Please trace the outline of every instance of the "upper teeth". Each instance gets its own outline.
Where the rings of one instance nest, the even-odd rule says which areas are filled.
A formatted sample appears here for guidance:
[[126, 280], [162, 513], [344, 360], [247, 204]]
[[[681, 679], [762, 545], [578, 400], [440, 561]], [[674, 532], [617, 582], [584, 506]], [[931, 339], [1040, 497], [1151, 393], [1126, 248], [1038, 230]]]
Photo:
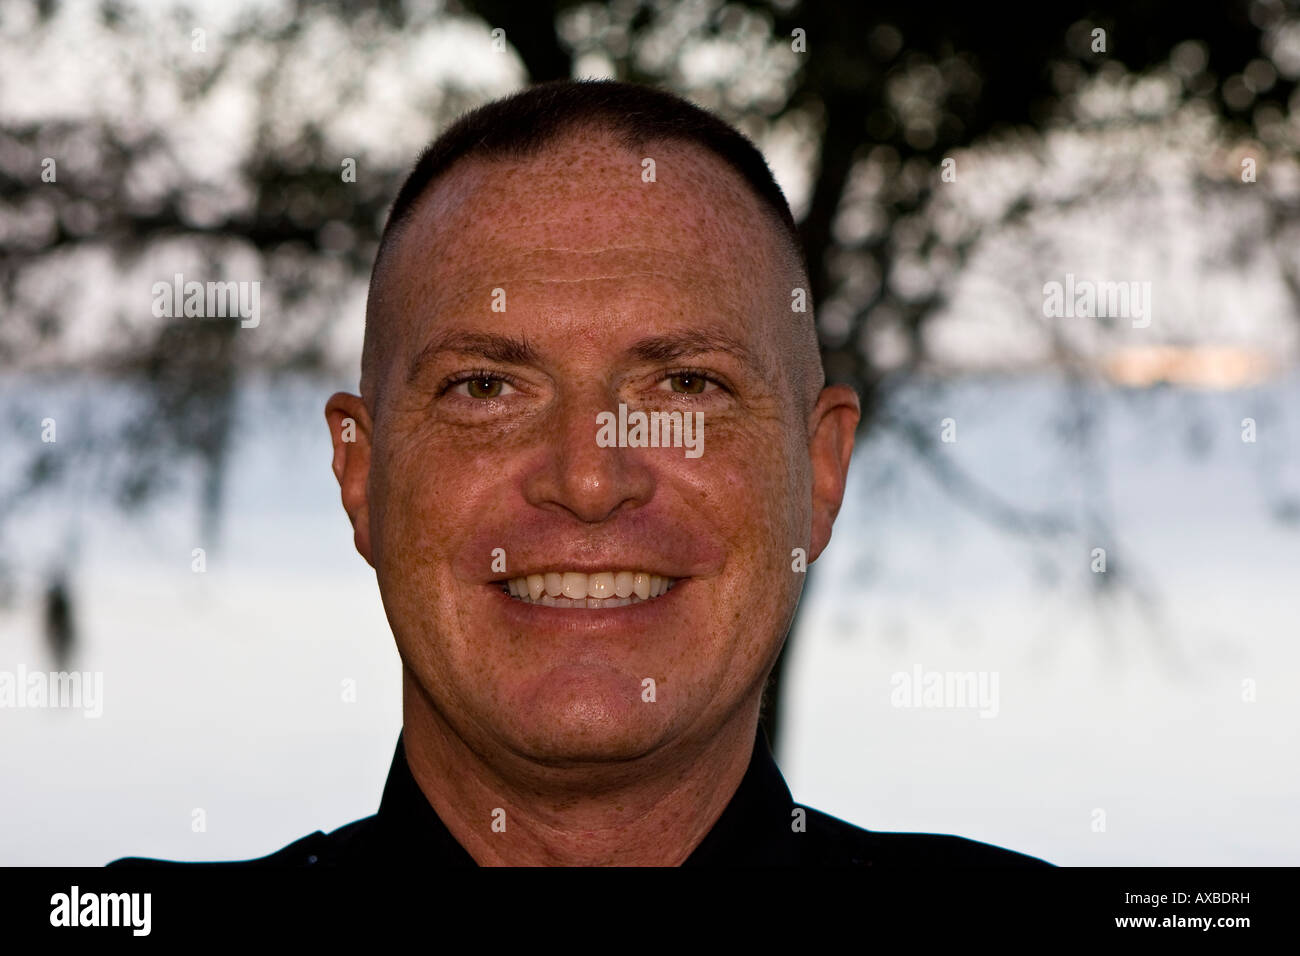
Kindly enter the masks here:
[[628, 571], [609, 571], [590, 574], [578, 572], [549, 572], [542, 574], [534, 574], [508, 580], [508, 590], [511, 595], [536, 601], [544, 595], [554, 598], [563, 597], [575, 600], [637, 597], [643, 600], [662, 595], [675, 583], [674, 579], [644, 572]]

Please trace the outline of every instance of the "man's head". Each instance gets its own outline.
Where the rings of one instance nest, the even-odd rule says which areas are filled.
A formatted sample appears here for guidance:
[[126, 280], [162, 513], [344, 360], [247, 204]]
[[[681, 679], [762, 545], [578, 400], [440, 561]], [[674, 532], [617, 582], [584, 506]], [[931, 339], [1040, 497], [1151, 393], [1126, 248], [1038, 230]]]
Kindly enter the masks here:
[[[469, 114], [426, 150], [393, 206], [372, 275], [360, 397], [336, 394], [326, 408], [335, 441], [334, 465], [360, 553], [373, 565], [406, 672], [406, 704], [431, 714], [475, 751], [553, 765], [631, 760], [670, 745], [697, 744], [756, 717], [761, 689], [787, 631], [802, 585], [797, 548], [813, 561], [825, 546], [841, 497], [859, 409], [851, 389], [824, 388], [811, 311], [793, 310], [809, 285], [789, 209], [757, 150], [729, 126], [668, 93], [614, 83], [561, 83], [537, 87]], [[669, 413], [703, 422], [703, 452], [599, 441], [601, 415], [618, 417], [621, 404], [628, 412]], [[627, 584], [623, 571], [674, 580], [672, 590], [644, 601], [636, 593], [583, 602], [536, 593], [539, 578], [598, 595]], [[509, 582], [532, 577], [533, 593], [514, 596]], [[356, 421], [356, 441], [344, 440], [347, 418]]]

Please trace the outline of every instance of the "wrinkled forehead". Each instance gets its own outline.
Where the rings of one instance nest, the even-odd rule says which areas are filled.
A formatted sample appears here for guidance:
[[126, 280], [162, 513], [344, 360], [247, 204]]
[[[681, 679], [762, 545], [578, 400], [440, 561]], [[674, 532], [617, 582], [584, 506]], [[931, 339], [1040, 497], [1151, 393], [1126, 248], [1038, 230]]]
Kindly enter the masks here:
[[789, 267], [778, 228], [739, 175], [699, 147], [671, 142], [652, 143], [633, 149], [600, 132], [561, 138], [527, 159], [468, 159], [457, 164], [423, 196], [392, 242], [381, 280], [385, 313], [404, 327], [403, 316], [435, 314], [485, 306], [484, 290], [500, 283], [570, 283], [575, 307], [592, 288], [591, 280], [644, 278], [684, 308], [711, 306], [716, 312], [741, 316], [771, 311], [788, 302]]

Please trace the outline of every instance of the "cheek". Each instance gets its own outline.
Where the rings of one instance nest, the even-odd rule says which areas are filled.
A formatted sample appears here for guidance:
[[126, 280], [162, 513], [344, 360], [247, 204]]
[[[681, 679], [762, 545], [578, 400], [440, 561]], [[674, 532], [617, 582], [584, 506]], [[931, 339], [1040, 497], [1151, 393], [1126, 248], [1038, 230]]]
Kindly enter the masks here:
[[[480, 660], [475, 654], [459, 652], [457, 643], [437, 636], [475, 634], [453, 573], [454, 557], [466, 537], [473, 534], [481, 514], [474, 497], [483, 493], [486, 482], [475, 478], [478, 471], [465, 465], [465, 456], [428, 441], [428, 437], [409, 434], [394, 439], [372, 466], [370, 495], [377, 579], [389, 621], [403, 659], [424, 676], [423, 684], [445, 698], [456, 695], [455, 683], [449, 684], [436, 675], [444, 673], [481, 674], [491, 670], [490, 657]], [[457, 657], [458, 664], [448, 665], [448, 654]]]
[[783, 563], [791, 548], [806, 543], [799, 529], [806, 523], [804, 501], [809, 495], [800, 492], [797, 470], [791, 466], [791, 450], [782, 436], [761, 428], [715, 428], [699, 467], [681, 474], [681, 484], [713, 526], [728, 539], [728, 550], [740, 565], [768, 567]]
[[372, 481], [384, 491], [381, 512], [385, 520], [409, 533], [412, 540], [441, 541], [457, 533], [474, 514], [477, 500], [492, 483], [491, 469], [474, 464], [480, 461], [479, 455], [468, 450], [460, 443], [413, 429], [399, 432], [384, 447], [377, 478], [372, 466]]
[[797, 466], [797, 451], [781, 434], [753, 435], [749, 441], [737, 444], [735, 454], [721, 457], [713, 496], [724, 516], [721, 520], [729, 539], [726, 594], [719, 596], [720, 605], [726, 608], [734, 628], [741, 628], [731, 635], [737, 649], [744, 645], [751, 667], [769, 666], [787, 630], [804, 584], [804, 574], [796, 568], [796, 548], [803, 548], [805, 569], [811, 522], [805, 478]]
[[385, 568], [401, 578], [423, 577], [443, 562], [443, 557], [462, 533], [466, 519], [466, 502], [473, 489], [467, 485], [464, 471], [453, 465], [456, 456], [438, 452], [414, 435], [395, 440], [372, 465], [368, 495], [371, 506], [372, 540]]

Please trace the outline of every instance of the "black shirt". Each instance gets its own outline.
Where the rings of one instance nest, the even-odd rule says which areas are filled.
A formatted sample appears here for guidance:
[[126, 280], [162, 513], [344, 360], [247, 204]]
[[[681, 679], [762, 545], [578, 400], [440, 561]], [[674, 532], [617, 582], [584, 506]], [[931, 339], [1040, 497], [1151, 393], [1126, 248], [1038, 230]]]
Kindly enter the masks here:
[[[708, 834], [682, 865], [686, 866], [1049, 866], [1045, 861], [991, 845], [949, 835], [867, 831], [816, 810], [796, 805], [771, 754], [765, 733], [759, 726], [749, 766], [734, 796]], [[315, 831], [270, 855], [252, 860], [190, 864], [202, 866], [346, 866], [391, 867], [409, 864], [427, 867], [474, 867], [477, 863], [453, 837], [420, 790], [407, 763], [400, 733], [378, 813], [330, 832]], [[178, 865], [171, 861], [126, 857], [108, 864], [138, 866]]]

